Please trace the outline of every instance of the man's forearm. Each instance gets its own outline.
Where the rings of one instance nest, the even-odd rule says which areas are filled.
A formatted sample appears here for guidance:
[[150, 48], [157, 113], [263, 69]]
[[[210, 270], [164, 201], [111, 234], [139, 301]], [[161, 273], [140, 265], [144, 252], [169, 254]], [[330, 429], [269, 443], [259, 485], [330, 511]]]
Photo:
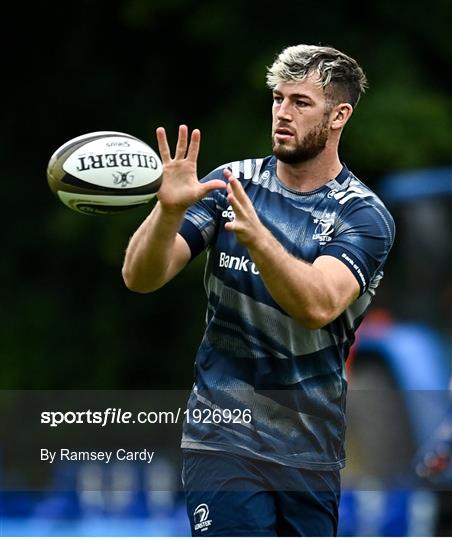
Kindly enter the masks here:
[[261, 277], [273, 299], [291, 316], [299, 321], [308, 328], [318, 328], [323, 326], [333, 318], [335, 313], [334, 300], [331, 296], [329, 288], [325, 282], [323, 273], [312, 265], [289, 254], [267, 228], [262, 227], [262, 233], [257, 241], [248, 246], [248, 250], [260, 273]]
[[228, 181], [227, 192], [227, 200], [232, 206], [236, 217], [232, 221], [225, 223], [225, 229], [234, 233], [239, 241], [247, 248], [271, 296], [287, 313], [307, 327], [314, 329], [323, 327], [342, 313], [350, 303], [358, 297], [359, 287], [355, 278], [342, 262], [330, 256], [319, 256], [312, 265], [289, 254], [259, 219], [252, 203], [241, 184], [229, 171], [225, 169], [224, 174]]
[[150, 292], [159, 288], [167, 281], [168, 275], [178, 255], [175, 251], [176, 236], [183, 218], [184, 214], [179, 212], [175, 213], [164, 212], [158, 202], [152, 212], [141, 225], [132, 237], [127, 248], [122, 272], [124, 280], [128, 288], [137, 292]]

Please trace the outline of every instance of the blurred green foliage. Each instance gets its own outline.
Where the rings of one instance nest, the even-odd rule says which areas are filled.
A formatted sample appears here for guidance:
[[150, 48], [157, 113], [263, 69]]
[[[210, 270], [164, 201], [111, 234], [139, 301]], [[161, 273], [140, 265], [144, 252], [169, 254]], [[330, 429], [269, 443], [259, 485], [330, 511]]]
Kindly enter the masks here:
[[4, 36], [9, 53], [4, 55], [2, 94], [3, 121], [0, 150], [3, 176], [3, 263], [0, 270], [3, 287], [0, 333], [0, 383], [3, 388], [120, 388], [187, 387], [191, 384], [194, 355], [203, 331], [205, 299], [202, 283], [202, 256], [162, 290], [146, 297], [128, 292], [122, 283], [120, 269], [127, 240], [150, 209], [133, 211], [118, 217], [93, 218], [76, 214], [59, 204], [47, 188], [45, 173], [48, 158], [57, 147], [74, 136], [97, 130], [118, 130], [131, 133], [156, 146], [154, 132], [157, 125], [166, 125], [173, 141], [179, 122], [202, 129], [203, 139], [199, 168], [201, 176], [225, 161], [269, 154], [270, 96], [265, 87], [265, 69], [284, 46], [303, 42], [330, 44], [357, 58], [367, 73], [371, 85], [344, 134], [341, 158], [366, 182], [373, 186], [380, 176], [395, 169], [451, 164], [450, 142], [452, 42], [449, 29], [452, 12], [449, 1], [441, 0], [430, 4], [384, 0], [363, 6], [361, 2], [277, 3], [264, 0], [221, 2], [217, 0], [81, 0], [72, 3], [50, 2], [11, 5], [4, 19]]

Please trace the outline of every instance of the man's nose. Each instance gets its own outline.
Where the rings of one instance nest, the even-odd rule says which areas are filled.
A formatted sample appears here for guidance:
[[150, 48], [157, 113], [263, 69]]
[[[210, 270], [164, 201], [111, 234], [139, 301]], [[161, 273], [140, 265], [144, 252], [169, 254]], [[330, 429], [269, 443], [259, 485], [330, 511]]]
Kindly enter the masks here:
[[284, 99], [280, 104], [280, 105], [277, 111], [277, 118], [280, 119], [284, 119], [289, 120], [292, 118], [291, 114], [290, 105], [290, 101], [286, 99]]

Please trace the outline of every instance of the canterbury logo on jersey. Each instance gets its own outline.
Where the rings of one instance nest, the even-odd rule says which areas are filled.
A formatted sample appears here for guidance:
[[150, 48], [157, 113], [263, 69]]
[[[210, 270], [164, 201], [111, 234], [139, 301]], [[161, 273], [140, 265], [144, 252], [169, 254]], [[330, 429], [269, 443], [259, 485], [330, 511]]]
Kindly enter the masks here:
[[219, 268], [227, 268], [245, 272], [250, 272], [255, 275], [259, 275], [259, 271], [257, 269], [255, 265], [250, 259], [245, 257], [242, 255], [241, 257], [229, 255], [224, 252], [220, 252], [219, 261]]

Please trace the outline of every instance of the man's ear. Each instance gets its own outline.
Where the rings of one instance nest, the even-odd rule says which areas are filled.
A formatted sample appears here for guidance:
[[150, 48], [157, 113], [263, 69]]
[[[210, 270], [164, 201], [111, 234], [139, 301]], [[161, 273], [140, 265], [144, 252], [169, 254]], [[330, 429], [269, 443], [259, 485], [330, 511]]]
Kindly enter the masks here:
[[353, 107], [348, 103], [341, 103], [332, 109], [331, 116], [331, 129], [335, 129], [334, 130], [343, 128], [353, 112]]

